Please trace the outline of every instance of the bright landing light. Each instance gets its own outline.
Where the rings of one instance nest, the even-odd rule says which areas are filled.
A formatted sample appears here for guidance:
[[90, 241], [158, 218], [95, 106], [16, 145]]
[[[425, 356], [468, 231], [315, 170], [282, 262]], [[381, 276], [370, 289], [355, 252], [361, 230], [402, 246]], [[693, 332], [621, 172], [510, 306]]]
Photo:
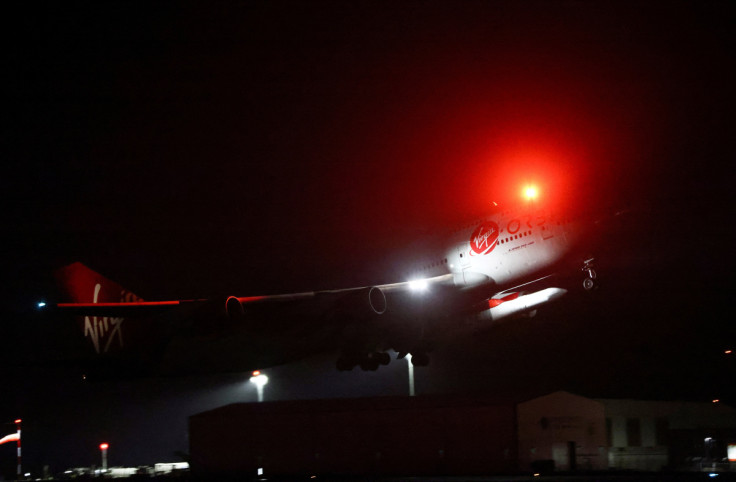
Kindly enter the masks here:
[[409, 288], [413, 291], [423, 291], [427, 290], [428, 286], [428, 284], [427, 280], [423, 279], [418, 279], [420, 280], [415, 280], [409, 281]]
[[525, 196], [527, 200], [531, 200], [535, 199], [538, 195], [538, 192], [535, 186], [527, 186], [524, 190], [524, 196]]

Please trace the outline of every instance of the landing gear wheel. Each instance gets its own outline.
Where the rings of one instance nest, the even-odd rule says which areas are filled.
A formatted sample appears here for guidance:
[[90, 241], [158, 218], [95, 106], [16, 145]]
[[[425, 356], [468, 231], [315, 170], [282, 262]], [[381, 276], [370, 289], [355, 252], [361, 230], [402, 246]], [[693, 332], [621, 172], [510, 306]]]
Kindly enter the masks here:
[[585, 278], [583, 281], [583, 286], [586, 291], [590, 291], [597, 288], [598, 284], [594, 279], [590, 278]]
[[594, 268], [594, 258], [591, 257], [583, 262], [582, 270], [586, 277], [583, 280], [583, 286], [586, 291], [590, 291], [598, 288], [597, 274]]
[[381, 353], [376, 353], [374, 357], [380, 365], [381, 365], [385, 366], [389, 364], [391, 360], [391, 358], [389, 354], [384, 352], [379, 352]]
[[360, 366], [363, 371], [375, 371], [379, 368], [379, 364], [377, 360], [371, 358], [367, 358], [360, 363]]

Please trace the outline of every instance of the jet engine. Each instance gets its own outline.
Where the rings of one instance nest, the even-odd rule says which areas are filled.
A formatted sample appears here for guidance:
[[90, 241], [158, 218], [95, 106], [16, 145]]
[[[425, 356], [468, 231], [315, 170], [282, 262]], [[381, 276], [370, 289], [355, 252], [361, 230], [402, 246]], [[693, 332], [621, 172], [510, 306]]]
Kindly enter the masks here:
[[236, 296], [231, 296], [227, 298], [225, 305], [225, 311], [229, 320], [234, 323], [241, 323], [245, 321], [245, 312], [243, 306], [241, 302]]
[[286, 295], [247, 297], [240, 298], [233, 296], [228, 297], [225, 303], [225, 312], [230, 322], [245, 322], [245, 312], [244, 305], [257, 304], [262, 305], [269, 304], [276, 305], [307, 300], [315, 300], [318, 304], [320, 300], [327, 300], [337, 306], [338, 311], [359, 316], [371, 316], [383, 314], [387, 308], [386, 296], [380, 287], [367, 287], [355, 289], [299, 293]]
[[387, 310], [387, 301], [383, 289], [376, 287], [368, 287], [344, 292], [326, 292], [326, 296], [334, 295], [338, 296], [342, 295], [339, 304], [342, 312], [352, 313], [359, 316], [364, 315], [382, 315]]

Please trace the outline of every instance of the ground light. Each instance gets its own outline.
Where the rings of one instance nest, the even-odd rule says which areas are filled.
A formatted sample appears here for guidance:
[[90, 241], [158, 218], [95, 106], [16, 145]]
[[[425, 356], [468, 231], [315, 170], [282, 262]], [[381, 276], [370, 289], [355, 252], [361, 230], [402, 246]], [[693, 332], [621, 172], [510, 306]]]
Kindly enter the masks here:
[[107, 472], [107, 452], [109, 447], [109, 443], [103, 443], [99, 445], [99, 447], [101, 452], [102, 464], [102, 473]]
[[249, 381], [255, 384], [257, 389], [258, 398], [258, 402], [263, 402], [263, 391], [264, 387], [268, 382], [268, 377], [257, 370], [253, 372], [252, 371], [252, 375]]
[[14, 422], [16, 426], [17, 430], [17, 475], [19, 479], [22, 472], [21, 444], [21, 427], [22, 419], [16, 419]]
[[727, 447], [727, 456], [729, 461], [732, 462], [736, 462], [736, 444], [728, 444]]
[[414, 370], [414, 366], [411, 362], [411, 358], [412, 358], [411, 354], [407, 354], [405, 358], [406, 358], [408, 366], [408, 374], [409, 392], [409, 396], [415, 396]]

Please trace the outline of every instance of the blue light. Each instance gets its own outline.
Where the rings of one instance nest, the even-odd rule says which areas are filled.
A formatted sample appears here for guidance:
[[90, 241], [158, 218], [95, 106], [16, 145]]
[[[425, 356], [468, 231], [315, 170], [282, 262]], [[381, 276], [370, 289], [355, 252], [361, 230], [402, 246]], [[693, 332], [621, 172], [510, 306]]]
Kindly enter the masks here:
[[44, 308], [46, 306], [46, 302], [45, 302], [42, 301], [37, 303], [37, 306], [40, 310], [40, 308]]
[[709, 477], [714, 478], [719, 476], [719, 474], [715, 473], [709, 473]]

